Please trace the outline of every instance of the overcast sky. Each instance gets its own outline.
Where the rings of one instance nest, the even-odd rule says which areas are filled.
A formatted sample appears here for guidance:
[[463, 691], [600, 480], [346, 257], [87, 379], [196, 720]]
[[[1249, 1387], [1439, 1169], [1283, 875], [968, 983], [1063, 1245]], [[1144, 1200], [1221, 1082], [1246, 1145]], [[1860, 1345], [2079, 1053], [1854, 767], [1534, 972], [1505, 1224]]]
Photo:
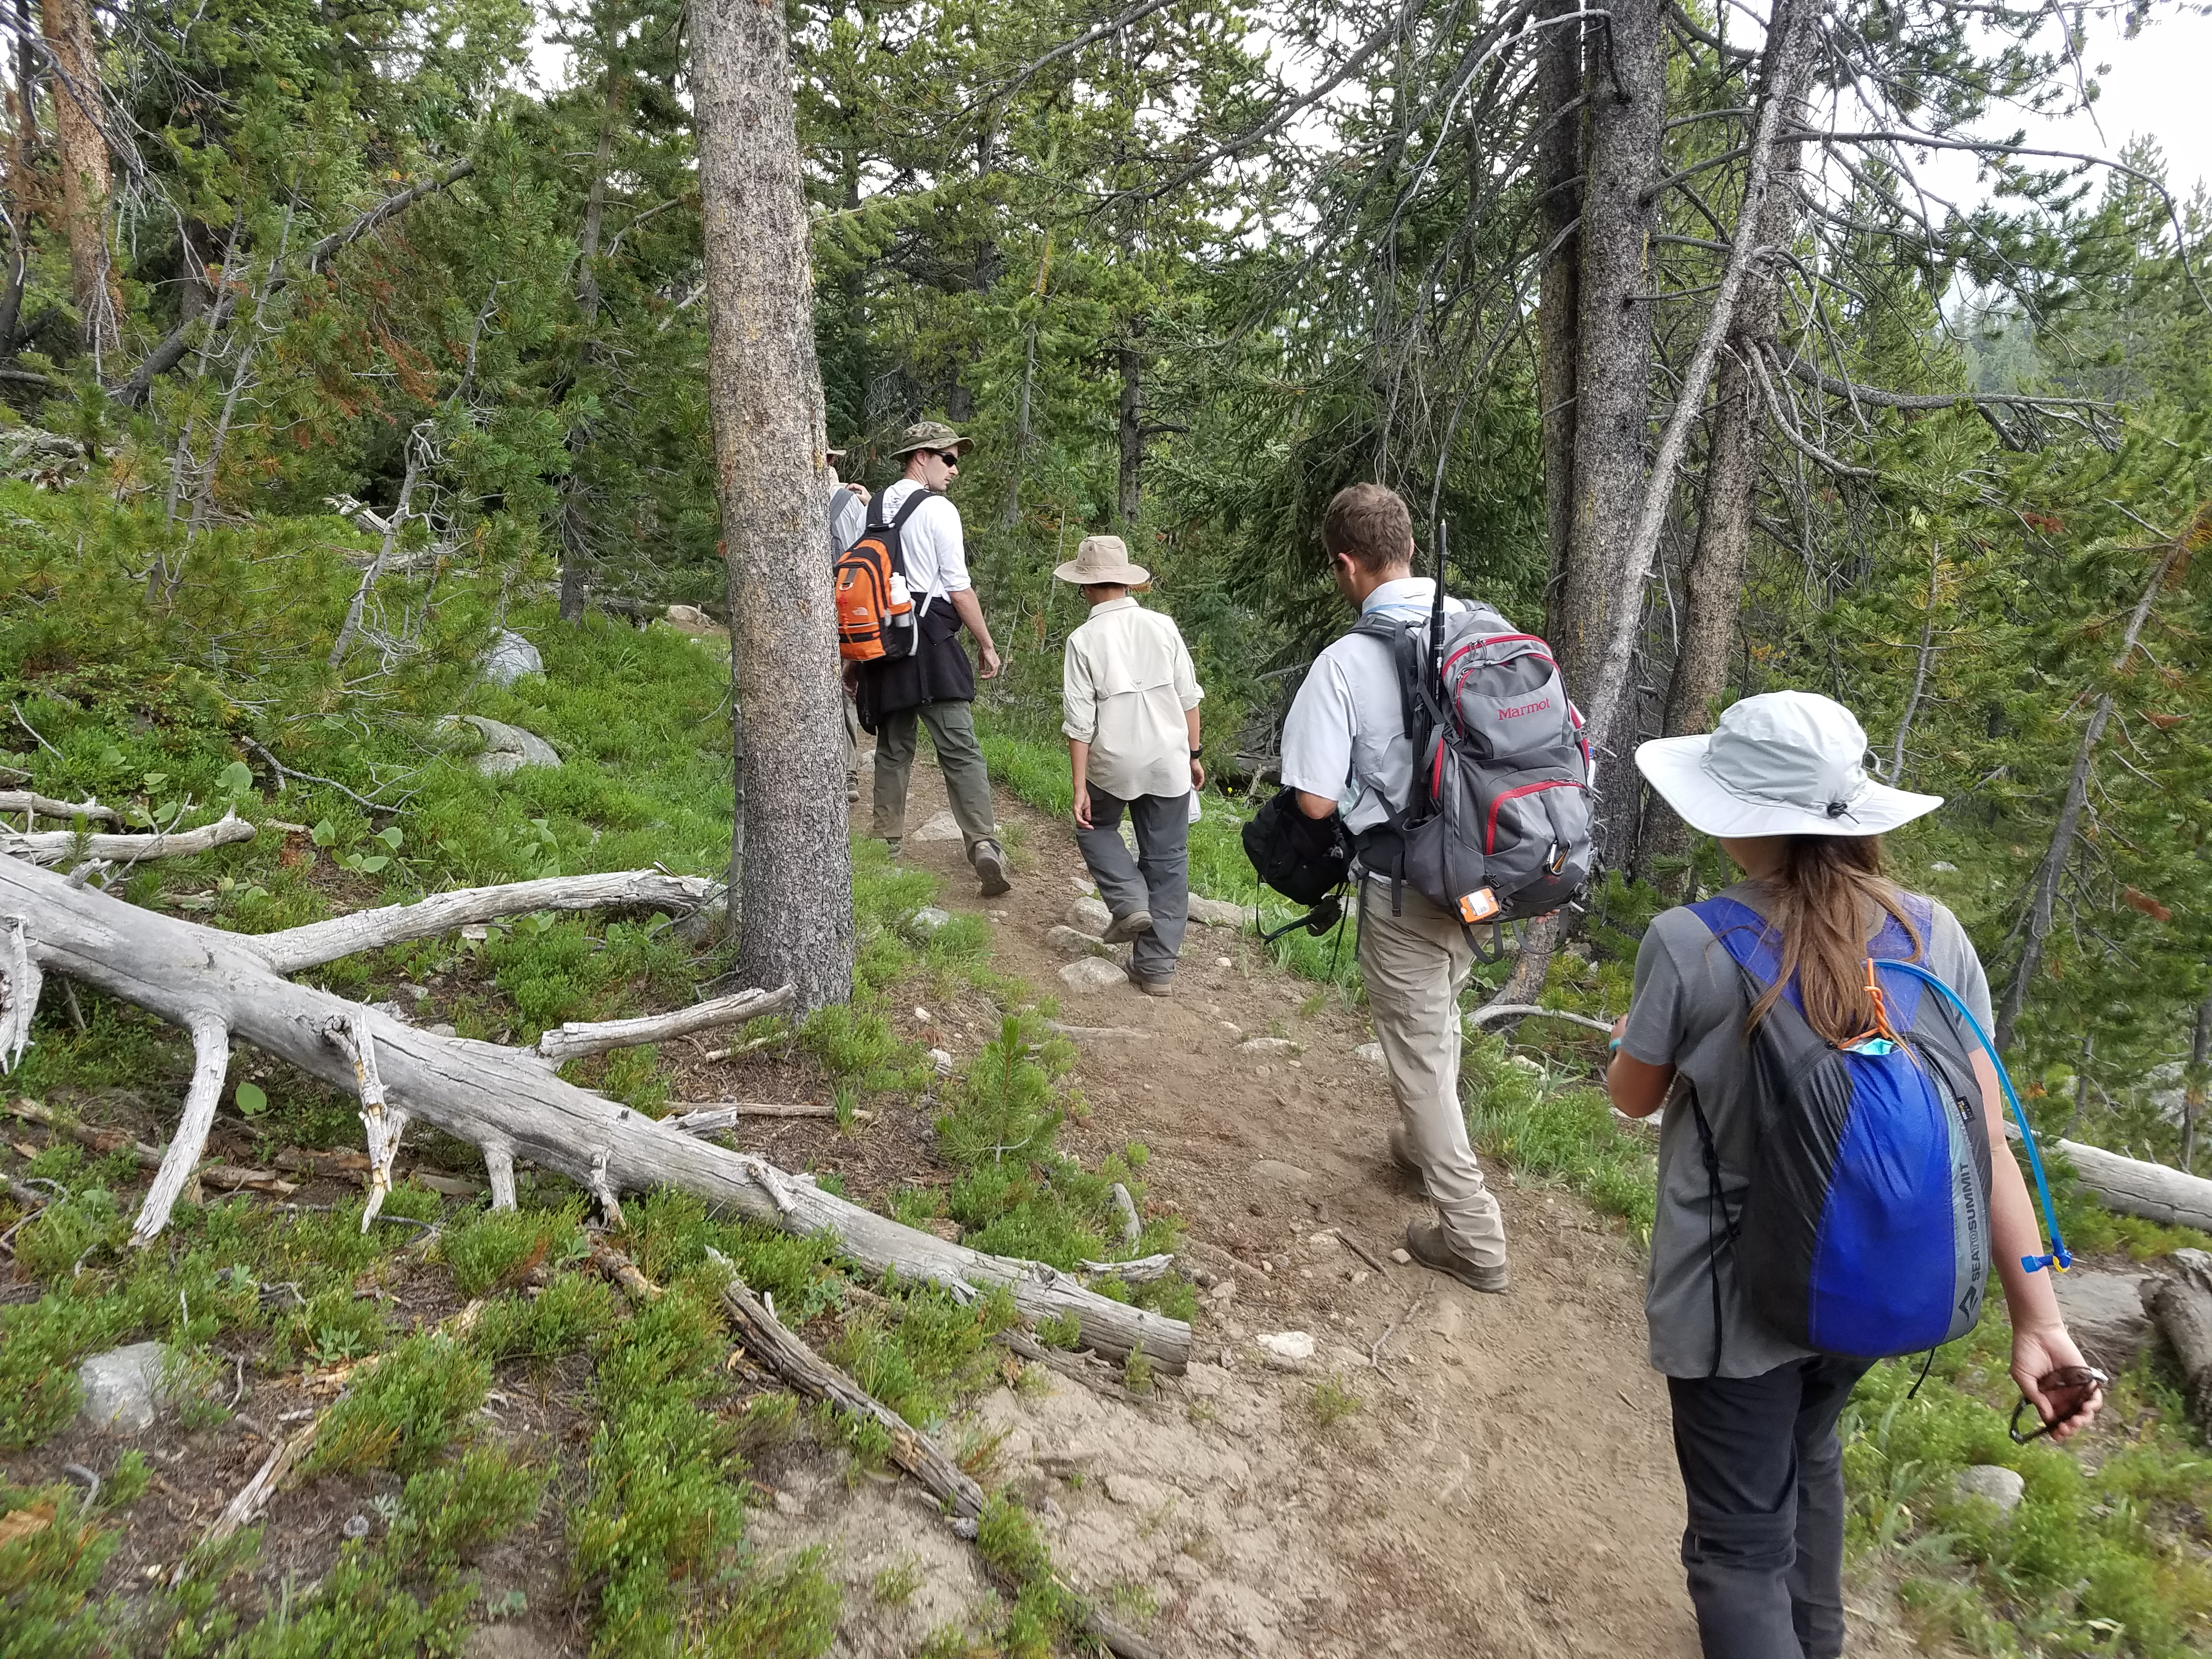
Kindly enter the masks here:
[[[2027, 143], [2114, 158], [2136, 137], [2155, 139], [2166, 161], [2169, 186], [2183, 200], [2212, 178], [2212, 16], [2165, 7], [2133, 40], [2123, 39], [2117, 16], [2088, 17], [2082, 64], [2102, 91], [2090, 112], [2057, 121], [2008, 120], [1999, 112], [1984, 129], [1989, 137], [2005, 137], [2014, 125], [2025, 127]], [[1982, 193], [1974, 187], [1975, 164], [1970, 156], [1936, 157], [1927, 176], [1958, 200], [1971, 201]]]

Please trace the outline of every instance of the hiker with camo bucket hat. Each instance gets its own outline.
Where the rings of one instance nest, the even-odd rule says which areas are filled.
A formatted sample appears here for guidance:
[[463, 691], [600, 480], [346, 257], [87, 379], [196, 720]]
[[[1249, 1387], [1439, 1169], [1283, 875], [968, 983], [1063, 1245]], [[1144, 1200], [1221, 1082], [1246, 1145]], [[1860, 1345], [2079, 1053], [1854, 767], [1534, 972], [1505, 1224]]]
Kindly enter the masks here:
[[903, 476], [881, 493], [872, 508], [869, 528], [889, 534], [918, 619], [914, 654], [856, 664], [848, 670], [860, 723], [876, 736], [872, 833], [897, 854], [904, 835], [908, 795], [920, 727], [927, 726], [938, 755], [952, 814], [984, 896], [996, 896], [1010, 890], [987, 768], [975, 736], [972, 708], [977, 672], [957, 638], [963, 625], [976, 639], [982, 678], [996, 678], [1001, 662], [967, 568], [962, 518], [945, 492], [971, 442], [943, 422], [925, 420], [908, 427], [890, 454], [903, 463]]

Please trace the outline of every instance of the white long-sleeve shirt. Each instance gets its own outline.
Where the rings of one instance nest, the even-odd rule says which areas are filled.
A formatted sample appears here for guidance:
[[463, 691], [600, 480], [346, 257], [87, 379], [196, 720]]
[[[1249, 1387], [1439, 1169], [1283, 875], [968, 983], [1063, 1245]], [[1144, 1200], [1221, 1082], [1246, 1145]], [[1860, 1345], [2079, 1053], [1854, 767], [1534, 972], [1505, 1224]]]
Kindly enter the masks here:
[[1203, 698], [1187, 647], [1171, 617], [1142, 608], [1133, 597], [1124, 597], [1092, 606], [1089, 618], [1068, 636], [1064, 659], [1064, 732], [1070, 738], [1091, 744], [1087, 779], [1104, 792], [1127, 800], [1149, 795], [1176, 797], [1191, 793], [1187, 715]]

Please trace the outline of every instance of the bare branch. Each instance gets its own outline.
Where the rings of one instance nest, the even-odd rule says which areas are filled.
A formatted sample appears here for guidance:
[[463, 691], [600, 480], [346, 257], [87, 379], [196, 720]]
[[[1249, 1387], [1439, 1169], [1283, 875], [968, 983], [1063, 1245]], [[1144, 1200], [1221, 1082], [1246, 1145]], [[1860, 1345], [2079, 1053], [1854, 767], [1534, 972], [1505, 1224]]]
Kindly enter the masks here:
[[245, 939], [278, 974], [289, 974], [398, 942], [441, 935], [459, 928], [540, 911], [574, 911], [617, 908], [655, 908], [679, 915], [696, 908], [720, 887], [706, 878], [676, 876], [655, 870], [562, 877], [437, 894], [417, 902], [360, 912]]
[[774, 990], [752, 989], [665, 1014], [604, 1022], [572, 1022], [542, 1035], [537, 1046], [538, 1054], [554, 1064], [620, 1048], [641, 1046], [789, 1011], [796, 1002], [796, 988], [787, 985]]

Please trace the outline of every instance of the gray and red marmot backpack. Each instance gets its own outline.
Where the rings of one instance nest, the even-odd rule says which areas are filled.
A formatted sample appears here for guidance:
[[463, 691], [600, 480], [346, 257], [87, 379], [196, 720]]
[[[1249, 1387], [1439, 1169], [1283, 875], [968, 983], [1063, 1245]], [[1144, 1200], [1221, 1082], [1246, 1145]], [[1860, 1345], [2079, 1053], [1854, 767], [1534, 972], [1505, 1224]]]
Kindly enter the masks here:
[[1426, 622], [1369, 617], [1354, 630], [1383, 641], [1394, 652], [1415, 766], [1413, 787], [1404, 810], [1358, 836], [1358, 854], [1366, 869], [1391, 881], [1394, 915], [1407, 884], [1469, 926], [1526, 920], [1555, 911], [1583, 893], [1594, 868], [1589, 750], [1550, 647], [1539, 636], [1517, 631], [1496, 611], [1479, 604], [1446, 613], [1439, 579], [1435, 609]]

